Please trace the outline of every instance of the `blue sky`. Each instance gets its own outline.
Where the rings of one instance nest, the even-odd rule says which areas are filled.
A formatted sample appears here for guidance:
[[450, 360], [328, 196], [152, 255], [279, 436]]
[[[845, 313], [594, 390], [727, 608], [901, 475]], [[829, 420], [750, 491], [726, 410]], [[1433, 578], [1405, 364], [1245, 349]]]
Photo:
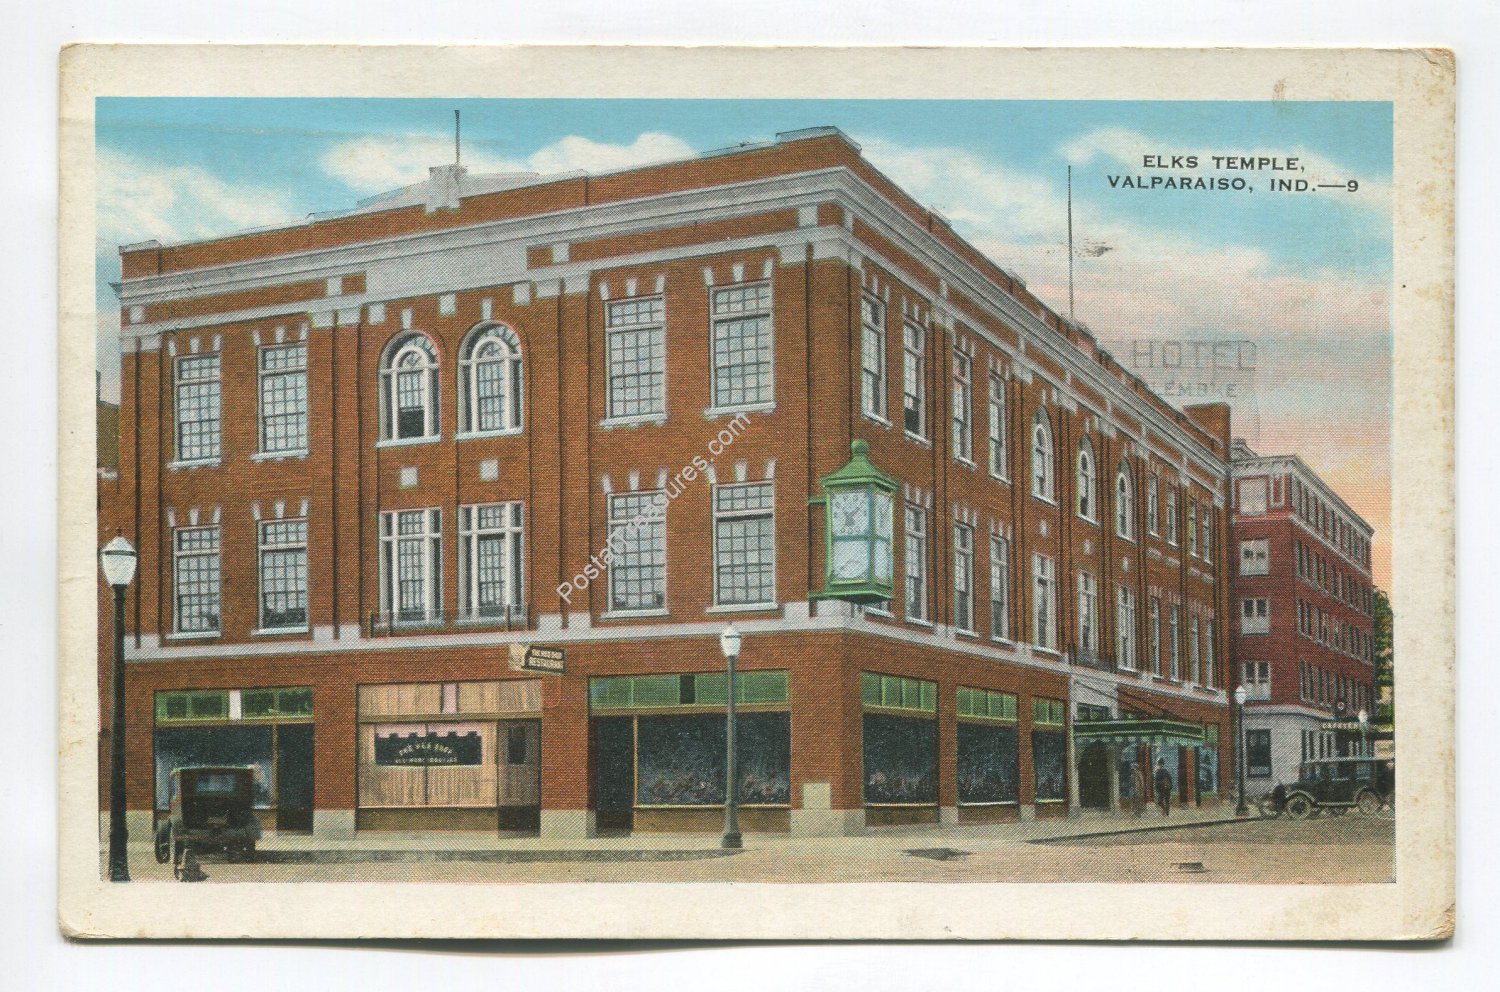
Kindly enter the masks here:
[[[224, 99], [109, 98], [97, 100], [99, 361], [107, 396], [117, 388], [116, 300], [107, 283], [118, 278], [117, 245], [152, 238], [164, 241], [207, 237], [253, 226], [297, 222], [311, 212], [347, 208], [361, 198], [425, 178], [427, 167], [452, 160], [452, 109], [462, 109], [464, 162], [474, 171], [598, 171], [687, 156], [810, 126], [835, 124], [862, 145], [865, 157], [1061, 311], [1067, 309], [1066, 176], [1072, 164], [1077, 317], [1122, 358], [1140, 341], [1255, 341], [1259, 367], [1235, 406], [1236, 431], [1262, 451], [1296, 450], [1336, 484], [1361, 491], [1350, 499], [1378, 528], [1388, 521], [1392, 118], [1389, 104], [1265, 102], [510, 100]], [[1287, 175], [1320, 183], [1359, 182], [1358, 192], [1272, 193], [1268, 173], [1215, 171], [1208, 155], [1298, 156], [1306, 171]], [[1107, 176], [1184, 175], [1244, 179], [1254, 192], [1136, 191], [1109, 186]], [[1143, 155], [1199, 155], [1197, 170], [1148, 170], [1141, 165]]]

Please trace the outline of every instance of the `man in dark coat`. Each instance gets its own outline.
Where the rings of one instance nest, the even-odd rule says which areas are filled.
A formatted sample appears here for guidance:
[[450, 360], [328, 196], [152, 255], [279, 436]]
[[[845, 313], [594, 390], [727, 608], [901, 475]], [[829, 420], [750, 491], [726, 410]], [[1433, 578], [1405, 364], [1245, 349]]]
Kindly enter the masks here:
[[1170, 811], [1172, 784], [1172, 779], [1165, 765], [1165, 760], [1159, 757], [1153, 783], [1156, 801], [1161, 811], [1163, 816], [1168, 816]]

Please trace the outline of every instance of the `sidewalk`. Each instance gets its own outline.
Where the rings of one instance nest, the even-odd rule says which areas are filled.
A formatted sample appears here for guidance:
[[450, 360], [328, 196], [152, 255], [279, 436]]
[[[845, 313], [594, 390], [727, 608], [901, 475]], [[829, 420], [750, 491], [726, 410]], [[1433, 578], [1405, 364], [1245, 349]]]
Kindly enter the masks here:
[[[798, 837], [775, 833], [745, 833], [744, 848], [795, 853], [824, 851], [846, 857], [867, 854], [878, 857], [913, 849], [981, 851], [1093, 834], [1120, 834], [1234, 822], [1233, 804], [1222, 803], [1215, 807], [1176, 809], [1165, 819], [1152, 807], [1142, 816], [1089, 811], [1077, 817], [1010, 823], [949, 826], [925, 825], [870, 828], [865, 834], [847, 837]], [[486, 832], [411, 832], [368, 832], [338, 840], [308, 835], [268, 833], [257, 846], [261, 852], [285, 852], [297, 861], [303, 853], [359, 852], [373, 858], [388, 854], [427, 852], [462, 857], [466, 852], [488, 861], [491, 852], [510, 852], [518, 860], [568, 860], [594, 851], [617, 859], [684, 859], [716, 855], [721, 851], [718, 833], [639, 833], [586, 838], [502, 837]]]

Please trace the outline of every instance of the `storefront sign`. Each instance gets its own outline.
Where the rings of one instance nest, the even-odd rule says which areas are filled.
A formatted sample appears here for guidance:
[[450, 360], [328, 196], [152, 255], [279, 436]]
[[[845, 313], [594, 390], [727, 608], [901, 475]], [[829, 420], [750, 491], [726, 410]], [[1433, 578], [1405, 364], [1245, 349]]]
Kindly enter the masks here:
[[565, 669], [565, 652], [563, 647], [515, 644], [511, 646], [511, 669], [517, 671], [537, 672], [562, 675]]
[[482, 744], [480, 736], [475, 733], [456, 734], [434, 731], [421, 734], [392, 734], [388, 736], [377, 735], [375, 742], [376, 765], [390, 766], [477, 765], [482, 762]]

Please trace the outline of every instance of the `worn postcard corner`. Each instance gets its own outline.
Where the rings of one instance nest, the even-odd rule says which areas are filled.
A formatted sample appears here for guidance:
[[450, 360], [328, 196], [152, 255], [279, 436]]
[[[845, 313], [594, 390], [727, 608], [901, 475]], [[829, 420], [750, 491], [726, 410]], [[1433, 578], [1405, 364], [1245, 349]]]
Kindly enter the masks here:
[[200, 47], [71, 46], [63, 49], [61, 272], [61, 928], [68, 937], [401, 937], [1442, 940], [1454, 933], [1453, 54], [1446, 51]]

